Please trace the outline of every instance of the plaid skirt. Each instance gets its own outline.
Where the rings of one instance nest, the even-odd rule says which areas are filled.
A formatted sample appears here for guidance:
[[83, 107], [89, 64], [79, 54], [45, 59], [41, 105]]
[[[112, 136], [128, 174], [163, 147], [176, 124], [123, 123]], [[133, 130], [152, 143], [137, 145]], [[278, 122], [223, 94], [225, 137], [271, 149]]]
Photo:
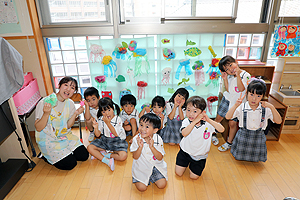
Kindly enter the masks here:
[[126, 140], [122, 140], [118, 137], [113, 138], [102, 135], [99, 139], [95, 139], [95, 140], [91, 142], [91, 144], [97, 146], [95, 147], [101, 148], [105, 150], [114, 151], [123, 151], [127, 152], [128, 146], [128, 144]]
[[267, 159], [267, 155], [266, 138], [263, 130], [259, 129], [254, 131], [252, 130], [248, 130], [244, 128], [240, 128], [237, 133], [233, 141], [232, 147], [231, 148], [231, 152], [233, 156], [234, 156], [236, 160], [241, 160], [257, 162], [261, 161], [265, 162]]
[[[150, 185], [150, 181], [152, 183], [154, 183], [159, 180], [165, 178], [161, 172], [154, 166], [153, 169], [151, 176], [150, 176], [148, 185]], [[132, 178], [132, 182], [134, 183], [141, 182], [139, 181], [133, 177]]]
[[[223, 97], [218, 108], [217, 115], [218, 113], [221, 117], [225, 118], [226, 115], [229, 109], [229, 105], [230, 103], [223, 95]], [[232, 119], [232, 120], [237, 122], [238, 120], [239, 119], [236, 118]]]
[[179, 120], [179, 121], [175, 118], [172, 120], [171, 121], [168, 117], [167, 120], [167, 125], [161, 130], [160, 134], [162, 138], [164, 143], [176, 143], [176, 144], [180, 143], [181, 139], [180, 129], [182, 125], [182, 120]]

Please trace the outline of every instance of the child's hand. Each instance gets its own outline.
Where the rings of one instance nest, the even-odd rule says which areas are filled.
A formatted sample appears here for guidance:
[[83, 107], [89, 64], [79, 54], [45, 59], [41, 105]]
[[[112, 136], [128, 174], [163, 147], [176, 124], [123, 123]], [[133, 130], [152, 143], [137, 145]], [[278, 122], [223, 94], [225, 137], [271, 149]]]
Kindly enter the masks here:
[[50, 114], [52, 107], [50, 103], [45, 103], [43, 108], [43, 112], [46, 114]]
[[[240, 97], [237, 100], [235, 104], [236, 106], [239, 106], [242, 102], [246, 95], [246, 92], [245, 95], [242, 97], [242, 93], [240, 93]], [[246, 91], [247, 92], [247, 91]]]
[[261, 101], [261, 103], [262, 107], [266, 108], [270, 108], [270, 109], [275, 106], [273, 106], [273, 105], [268, 102], [264, 101]]
[[241, 71], [241, 70], [238, 66], [235, 70], [235, 75], [238, 76], [240, 75]]
[[107, 124], [111, 122], [110, 121], [107, 117], [108, 116], [103, 116], [102, 120]]
[[76, 115], [81, 115], [79, 114], [83, 113], [84, 109], [81, 105], [75, 112]]
[[87, 110], [88, 107], [89, 108], [88, 102], [85, 100], [84, 99], [84, 104]]
[[143, 145], [144, 143], [142, 139], [139, 138], [141, 137], [137, 137], [137, 142], [139, 147], [143, 148]]
[[158, 116], [160, 117], [163, 122], [164, 116], [161, 112]]
[[174, 102], [174, 108], [176, 108], [180, 105], [179, 104], [178, 102]]
[[183, 106], [185, 102], [183, 101], [181, 101], [179, 105], [179, 108], [183, 108], [181, 107]]
[[202, 114], [202, 120], [207, 121], [209, 120], [209, 118], [206, 113], [206, 111], [204, 111], [200, 114]]
[[227, 80], [227, 73], [225, 72], [221, 72], [221, 76], [223, 80]]
[[93, 124], [92, 125], [94, 129], [98, 129], [98, 124], [94, 118], [92, 118], [92, 122]]
[[146, 107], [145, 109], [146, 113], [149, 113], [150, 111], [150, 107]]
[[129, 123], [127, 120], [127, 118], [124, 122], [124, 125], [128, 125]]

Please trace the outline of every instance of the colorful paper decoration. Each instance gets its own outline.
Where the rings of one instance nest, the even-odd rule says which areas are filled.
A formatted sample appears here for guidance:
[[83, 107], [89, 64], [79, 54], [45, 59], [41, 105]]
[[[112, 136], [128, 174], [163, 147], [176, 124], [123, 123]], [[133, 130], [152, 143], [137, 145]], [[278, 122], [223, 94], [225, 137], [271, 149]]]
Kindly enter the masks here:
[[[148, 85], [147, 82], [142, 81], [138, 81], [137, 85], [138, 87], [138, 94], [137, 99], [139, 100], [143, 98], [144, 100], [145, 98], [145, 87]], [[144, 98], [142, 97], [143, 95], [144, 93]]]
[[[125, 58], [127, 54], [127, 47], [128, 47], [126, 43], [125, 43], [126, 45], [124, 46], [119, 44], [117, 45], [112, 53], [112, 56], [114, 56], [118, 59], [126, 60], [125, 59]], [[124, 44], [123, 42], [122, 44]]]
[[122, 75], [118, 75], [118, 77], [116, 79], [117, 82], [125, 82], [125, 77]]
[[111, 99], [112, 99], [112, 92], [110, 91], [102, 91], [101, 94], [102, 98], [107, 97]]
[[107, 81], [106, 83], [105, 78], [107, 76], [102, 76], [104, 75], [100, 76], [96, 76], [95, 79], [97, 83], [97, 87], [98, 87], [101, 92], [103, 88], [105, 91], [107, 86]]
[[192, 67], [193, 70], [195, 70], [195, 85], [198, 86], [203, 83], [205, 82], [205, 74], [203, 70], [204, 66], [203, 62], [200, 60], [196, 61], [195, 60], [195, 64]]
[[168, 88], [167, 92], [171, 94], [175, 93], [175, 89], [171, 88]]
[[211, 53], [213, 57], [211, 64], [208, 65], [210, 66], [206, 73], [209, 73], [209, 80], [205, 86], [207, 87], [211, 82], [215, 88], [216, 87], [218, 86], [218, 80], [221, 75], [221, 73], [218, 67], [219, 61], [222, 59], [220, 58], [215, 58], [217, 55], [214, 51], [210, 45], [208, 48]]
[[202, 52], [199, 48], [195, 47], [191, 47], [193, 48], [190, 48], [186, 50], [184, 50], [184, 55], [188, 55], [192, 57], [195, 57], [201, 54]]
[[101, 45], [93, 44], [91, 44], [90, 49], [90, 51], [89, 62], [96, 63], [97, 63], [101, 62], [106, 53], [105, 52], [102, 47]]
[[119, 100], [120, 102], [121, 100], [121, 99], [124, 95], [131, 94], [132, 94], [130, 89], [128, 89], [124, 88], [124, 89], [120, 91]]
[[191, 45], [195, 45], [196, 43], [190, 40], [191, 41], [187, 40], [186, 42], [186, 46]]
[[161, 41], [163, 44], [170, 43], [170, 40], [168, 39], [162, 39]]
[[170, 67], [167, 67], [163, 69], [162, 72], [163, 79], [161, 81], [163, 85], [169, 84], [170, 76], [170, 74], [172, 70]]
[[113, 61], [111, 56], [104, 56], [102, 62], [102, 63], [104, 66], [104, 74], [107, 78], [108, 76], [108, 68], [110, 69], [111, 75], [110, 77], [116, 77], [117, 66], [115, 62]]
[[186, 75], [188, 75], [188, 76], [192, 74], [193, 73], [190, 68], [190, 59], [183, 59], [179, 61], [179, 65], [176, 72], [175, 77], [178, 81], [179, 80], [180, 72], [183, 66], [184, 68], [185, 66]]
[[189, 79], [182, 78], [182, 81], [178, 83], [178, 86], [182, 84], [185, 84], [191, 79], [187, 78]]
[[44, 102], [47, 103], [51, 104], [52, 107], [56, 106], [57, 100], [57, 98], [56, 93], [55, 95], [54, 93], [44, 98]]
[[164, 56], [165, 60], [170, 61], [172, 59], [174, 59], [176, 54], [175, 53], [173, 50], [167, 48], [163, 48], [162, 52], [163, 50], [163, 58]]
[[[127, 74], [129, 77], [130, 82], [131, 86], [135, 84], [135, 80], [134, 73], [133, 69], [129, 68], [127, 68]], [[128, 82], [127, 83], [128, 85]]]
[[210, 114], [212, 115], [212, 103], [218, 100], [218, 97], [216, 96], [211, 96], [207, 98], [207, 107]]
[[194, 92], [197, 90], [193, 89], [190, 85], [185, 87], [186, 90], [190, 90]]

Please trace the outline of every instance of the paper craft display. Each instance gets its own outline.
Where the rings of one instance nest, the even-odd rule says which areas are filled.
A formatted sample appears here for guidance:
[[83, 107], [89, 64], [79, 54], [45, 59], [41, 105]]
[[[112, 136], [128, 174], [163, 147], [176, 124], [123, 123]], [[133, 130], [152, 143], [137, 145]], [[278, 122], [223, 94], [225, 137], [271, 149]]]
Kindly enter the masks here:
[[125, 82], [125, 77], [122, 75], [118, 75], [118, 77], [116, 79], [117, 82]]
[[190, 68], [190, 59], [183, 59], [179, 61], [179, 65], [176, 71], [175, 77], [178, 81], [179, 79], [180, 73], [182, 68], [184, 67], [185, 69], [186, 75], [188, 76], [192, 74], [193, 74], [193, 73]]
[[50, 95], [44, 98], [44, 102], [47, 103], [51, 104], [52, 108], [53, 107], [56, 105], [57, 101], [57, 95], [53, 93], [53, 94]]
[[207, 87], [208, 85], [212, 83], [214, 87], [217, 87], [219, 81], [218, 80], [221, 75], [221, 73], [218, 67], [219, 63], [219, 60], [220, 62], [221, 58], [216, 58], [217, 56], [217, 54], [216, 54], [211, 46], [208, 47], [208, 48], [213, 57], [211, 64], [208, 65], [210, 66], [209, 69], [205, 72], [209, 74], [209, 80], [206, 84], [205, 86]]
[[161, 81], [163, 85], [165, 85], [169, 84], [170, 76], [172, 69], [169, 67], [167, 67], [163, 69], [162, 72], [163, 79]]
[[191, 79], [187, 78], [189, 79], [182, 78], [182, 81], [178, 83], [178, 86], [182, 84], [185, 84]]
[[176, 54], [175, 53], [173, 50], [167, 48], [163, 48], [162, 52], [163, 50], [163, 58], [164, 56], [165, 60], [170, 61], [172, 59], [174, 59]]
[[116, 77], [116, 75], [117, 67], [116, 62], [113, 61], [111, 56], [104, 56], [102, 62], [102, 63], [104, 66], [104, 74], [107, 78], [108, 76], [108, 68], [110, 69], [111, 75], [110, 77]]
[[101, 45], [93, 44], [91, 44], [89, 50], [90, 48], [89, 62], [95, 63], [99, 63], [101, 62], [103, 58], [106, 54]]
[[[134, 73], [133, 69], [129, 68], [127, 68], [127, 74], [129, 78], [131, 86], [135, 85], [135, 80]], [[127, 83], [128, 85], [128, 82]]]
[[[137, 98], [138, 100], [142, 99], [142, 98], [145, 99], [145, 87], [148, 85], [147, 82], [142, 81], [138, 81], [137, 85], [138, 87], [138, 94]], [[144, 98], [143, 98], [143, 94], [144, 94]]]
[[207, 98], [207, 107], [210, 114], [212, 115], [212, 103], [215, 103], [213, 102], [218, 101], [218, 97], [216, 96], [211, 96]]
[[118, 59], [120, 59], [125, 60], [127, 53], [128, 55], [127, 51], [127, 47], [128, 47], [127, 43], [123, 42], [122, 45], [120, 44], [117, 45], [112, 53], [112, 56], [114, 56]]
[[97, 85], [97, 86], [101, 92], [103, 89], [106, 90], [107, 84], [106, 80], [105, 82], [106, 76], [96, 76], [95, 78]]
[[120, 102], [121, 100], [121, 99], [124, 95], [131, 94], [132, 94], [130, 89], [125, 89], [124, 87], [124, 89], [120, 91], [119, 100]]
[[192, 57], [195, 57], [201, 54], [202, 52], [199, 48], [195, 47], [192, 47], [186, 50], [184, 50], [184, 55], [188, 55]]
[[112, 92], [110, 91], [101, 91], [101, 98], [107, 97], [111, 99], [112, 99]]
[[161, 40], [162, 44], [165, 44], [170, 43], [170, 40], [168, 39], [163, 39]]
[[195, 70], [195, 85], [198, 86], [203, 83], [205, 82], [205, 74], [203, 70], [204, 66], [203, 62], [200, 60], [196, 61], [195, 61], [194, 65], [192, 67], [193, 70]]
[[191, 41], [187, 40], [186, 42], [186, 46], [191, 45], [195, 45], [196, 43], [190, 40]]
[[300, 55], [300, 26], [298, 25], [291, 25], [285, 24], [287, 25], [277, 25], [275, 26], [274, 37], [273, 36], [274, 42], [273, 47], [271, 53], [271, 57], [289, 56], [290, 57], [296, 56], [299, 57]]
[[185, 87], [186, 90], [190, 90], [194, 92], [197, 90], [193, 89], [190, 85]]
[[171, 94], [175, 93], [175, 89], [171, 88], [168, 88], [167, 92]]

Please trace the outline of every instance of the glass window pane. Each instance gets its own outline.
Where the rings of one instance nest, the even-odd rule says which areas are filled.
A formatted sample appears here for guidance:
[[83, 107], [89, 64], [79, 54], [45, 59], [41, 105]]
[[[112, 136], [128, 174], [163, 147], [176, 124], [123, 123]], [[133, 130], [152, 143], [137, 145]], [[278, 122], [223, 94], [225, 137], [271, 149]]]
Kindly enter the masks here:
[[130, 17], [161, 17], [161, 14], [162, 6], [161, 0], [146, 0], [140, 1], [124, 0], [124, 6], [125, 18]]
[[224, 16], [228, 17], [232, 15], [233, 0], [197, 0], [196, 9], [196, 16], [199, 17], [212, 16], [210, 17], [220, 16]]
[[99, 40], [100, 38], [100, 36], [87, 36], [87, 40]]
[[89, 75], [90, 74], [90, 70], [89, 65], [88, 63], [82, 63], [84, 64], [80, 64], [76, 65], [78, 66], [78, 71], [79, 75]]
[[54, 84], [56, 89], [59, 88], [59, 83], [62, 78], [64, 78], [64, 76], [60, 77], [56, 77], [52, 78], [54, 79]]
[[62, 50], [70, 50], [74, 49], [73, 44], [73, 42], [72, 37], [62, 37], [60, 38], [61, 46]]
[[239, 46], [250, 46], [251, 38], [252, 35], [250, 34], [240, 34], [239, 42]]
[[75, 49], [86, 49], [86, 37], [74, 37], [74, 41]]
[[238, 3], [237, 19], [234, 21], [237, 23], [259, 23], [262, 5], [262, 1], [264, 0], [239, 0]]
[[79, 76], [80, 87], [91, 87], [92, 86], [91, 77], [89, 76]]
[[97, 21], [107, 21], [106, 16], [106, 11], [105, 4], [104, 0], [83, 1], [81, 0], [68, 1], [66, 0], [47, 0], [49, 7], [51, 19], [51, 22], [54, 23], [78, 22]]
[[300, 1], [298, 0], [281, 0], [280, 10], [279, 13], [279, 17], [299, 17], [300, 15]]
[[66, 75], [69, 76], [74, 75], [78, 75], [77, 71], [76, 64], [65, 64]]
[[113, 36], [101, 36], [100, 39], [113, 39]]
[[261, 57], [261, 49], [263, 48], [259, 47], [252, 47], [250, 51], [249, 59], [260, 59]]
[[56, 51], [54, 52], [49, 52], [50, 62], [52, 64], [62, 63], [62, 56], [60, 51]]
[[75, 63], [75, 58], [74, 51], [64, 51], [62, 52], [63, 56], [64, 63]]
[[75, 51], [76, 55], [76, 58], [77, 62], [88, 62], [87, 51]]
[[188, 17], [192, 15], [191, 2], [191, 0], [180, 0], [176, 1], [172, 0], [165, 0], [165, 16], [168, 17]]
[[58, 50], [62, 49], [60, 48], [59, 39], [57, 38], [46, 38], [47, 45], [48, 47], [48, 51]]
[[264, 34], [253, 34], [251, 46], [263, 46], [264, 38]]
[[249, 53], [249, 48], [251, 47], [246, 47], [244, 48], [238, 48], [237, 59], [248, 59]]
[[233, 57], [234, 58], [236, 58], [236, 54], [237, 48], [229, 47], [228, 46], [225, 50], [225, 55], [229, 55]]
[[237, 46], [238, 40], [238, 36], [240, 35], [236, 34], [227, 34], [226, 39], [226, 46]]
[[53, 76], [65, 76], [65, 74], [64, 69], [62, 64], [58, 65], [51, 65], [52, 71]]

